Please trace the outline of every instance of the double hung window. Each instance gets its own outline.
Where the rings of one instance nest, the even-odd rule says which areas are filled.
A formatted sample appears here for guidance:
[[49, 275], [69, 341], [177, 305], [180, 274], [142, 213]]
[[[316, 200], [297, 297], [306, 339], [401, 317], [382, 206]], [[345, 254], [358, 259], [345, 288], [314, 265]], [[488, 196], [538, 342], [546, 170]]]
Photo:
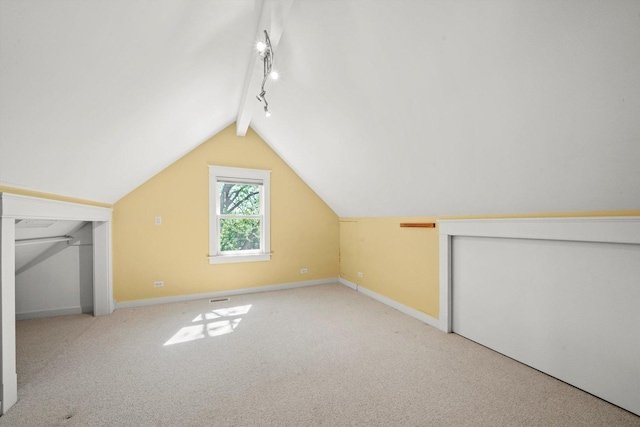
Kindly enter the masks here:
[[270, 171], [216, 166], [209, 166], [210, 188], [210, 248], [209, 257], [210, 263], [244, 262], [253, 261], [265, 261], [270, 259], [270, 226], [269, 221]]

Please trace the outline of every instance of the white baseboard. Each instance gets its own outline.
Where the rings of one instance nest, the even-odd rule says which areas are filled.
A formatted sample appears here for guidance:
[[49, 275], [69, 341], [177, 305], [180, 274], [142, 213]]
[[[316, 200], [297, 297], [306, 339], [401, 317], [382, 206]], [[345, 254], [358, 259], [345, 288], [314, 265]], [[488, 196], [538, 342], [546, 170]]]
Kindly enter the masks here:
[[131, 308], [171, 303], [197, 300], [201, 299], [225, 297], [243, 294], [282, 290], [317, 285], [334, 283], [338, 282], [338, 278], [323, 279], [272, 285], [224, 291], [206, 293], [182, 295], [177, 296], [118, 302], [115, 303], [115, 309]]
[[433, 327], [440, 328], [440, 321], [424, 313], [404, 305], [396, 301], [355, 284], [345, 279], [341, 278], [340, 277], [339, 282], [382, 303], [391, 307], [401, 312], [417, 319]]
[[93, 313], [93, 306], [85, 307], [76, 306], [78, 307], [58, 308], [60, 309], [45, 310], [28, 312], [16, 313], [16, 321], [44, 318], [55, 317], [59, 316], [72, 315], [86, 313]]
[[340, 283], [352, 289], [357, 291], [358, 289], [358, 285], [352, 282], [341, 277], [340, 276], [339, 281]]

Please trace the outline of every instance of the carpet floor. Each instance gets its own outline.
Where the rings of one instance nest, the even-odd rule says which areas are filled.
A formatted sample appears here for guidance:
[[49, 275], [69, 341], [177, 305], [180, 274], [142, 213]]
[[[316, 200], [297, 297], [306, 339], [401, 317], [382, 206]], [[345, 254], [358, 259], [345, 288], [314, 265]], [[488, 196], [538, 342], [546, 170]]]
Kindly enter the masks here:
[[117, 310], [112, 315], [99, 317], [80, 315], [17, 322], [18, 403], [0, 418], [0, 425], [17, 426], [640, 426], [640, 418], [626, 411], [455, 334], [446, 334], [337, 283], [281, 291], [239, 295], [218, 303], [205, 300]]

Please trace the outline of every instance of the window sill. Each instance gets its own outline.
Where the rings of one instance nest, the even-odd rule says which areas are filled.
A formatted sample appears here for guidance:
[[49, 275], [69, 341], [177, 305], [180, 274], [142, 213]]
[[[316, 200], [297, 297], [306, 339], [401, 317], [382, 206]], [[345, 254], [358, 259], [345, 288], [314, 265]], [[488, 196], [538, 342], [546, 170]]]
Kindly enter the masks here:
[[253, 254], [251, 255], [227, 255], [209, 256], [209, 264], [219, 264], [232, 263], [247, 262], [270, 261], [270, 254]]

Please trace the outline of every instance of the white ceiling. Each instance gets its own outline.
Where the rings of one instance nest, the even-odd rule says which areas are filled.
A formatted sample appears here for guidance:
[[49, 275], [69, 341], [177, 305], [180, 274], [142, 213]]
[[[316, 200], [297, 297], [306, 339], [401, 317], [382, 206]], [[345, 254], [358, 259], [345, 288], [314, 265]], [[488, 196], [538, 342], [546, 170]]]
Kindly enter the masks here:
[[[276, 51], [276, 64], [282, 79], [266, 87], [272, 116], [254, 115], [250, 124], [340, 216], [442, 215], [640, 209], [640, 3], [636, 0], [571, 1], [507, 0], [318, 1], [295, 0]], [[262, 1], [18, 1], [0, 1], [0, 184], [112, 203], [234, 121], [239, 110], [261, 15]]]
[[50, 1], [2, 0], [0, 4], [1, 130], [0, 183], [109, 203], [113, 203], [235, 120], [245, 72], [251, 50], [260, 9], [258, 1], [99, 1], [56, 0]]

